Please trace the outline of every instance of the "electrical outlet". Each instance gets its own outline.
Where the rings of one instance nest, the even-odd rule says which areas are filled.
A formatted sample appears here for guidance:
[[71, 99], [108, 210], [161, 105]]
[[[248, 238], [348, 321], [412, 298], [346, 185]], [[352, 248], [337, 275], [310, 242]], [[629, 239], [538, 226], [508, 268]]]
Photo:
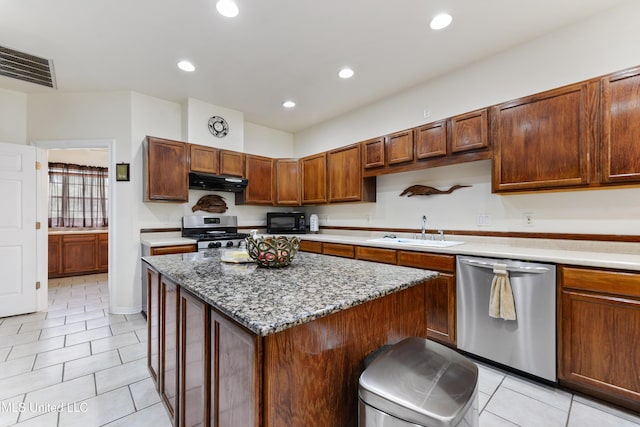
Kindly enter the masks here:
[[487, 226], [491, 224], [491, 219], [489, 214], [483, 214], [478, 214], [476, 220], [476, 224], [479, 226]]
[[425, 107], [425, 109], [423, 111], [423, 118], [430, 118], [431, 116], [431, 114], [430, 109], [429, 109]]
[[524, 213], [523, 216], [523, 221], [525, 226], [533, 226], [534, 224], [534, 220], [533, 213]]

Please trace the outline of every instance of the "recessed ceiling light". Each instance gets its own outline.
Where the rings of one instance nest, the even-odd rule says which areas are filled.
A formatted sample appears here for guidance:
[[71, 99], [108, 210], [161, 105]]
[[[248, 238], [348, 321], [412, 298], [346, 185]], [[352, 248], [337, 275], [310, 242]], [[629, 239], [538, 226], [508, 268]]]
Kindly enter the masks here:
[[431, 20], [430, 24], [430, 28], [434, 30], [439, 30], [444, 28], [450, 25], [452, 21], [452, 16], [446, 13], [442, 13], [442, 14], [437, 15]]
[[183, 61], [178, 62], [177, 66], [182, 70], [188, 72], [192, 72], [195, 70], [195, 66], [189, 61], [185, 60], [181, 60]]
[[229, 18], [237, 16], [239, 14], [239, 10], [237, 4], [232, 0], [219, 0], [216, 4], [216, 8], [219, 13], [224, 16]]
[[296, 106], [296, 103], [294, 101], [288, 100], [286, 101], [284, 101], [282, 105], [286, 108], [292, 108]]
[[338, 76], [343, 79], [347, 79], [353, 77], [354, 73], [354, 71], [350, 68], [347, 67], [342, 69], [338, 72]]

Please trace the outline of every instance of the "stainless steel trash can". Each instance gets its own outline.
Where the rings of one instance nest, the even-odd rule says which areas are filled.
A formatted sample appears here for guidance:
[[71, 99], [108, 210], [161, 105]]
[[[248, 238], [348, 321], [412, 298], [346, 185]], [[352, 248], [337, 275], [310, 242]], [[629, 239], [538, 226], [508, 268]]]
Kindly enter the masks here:
[[471, 360], [444, 346], [421, 338], [414, 337], [406, 339], [386, 349], [364, 370], [359, 380], [359, 427], [461, 427], [465, 426], [478, 427], [478, 368]]

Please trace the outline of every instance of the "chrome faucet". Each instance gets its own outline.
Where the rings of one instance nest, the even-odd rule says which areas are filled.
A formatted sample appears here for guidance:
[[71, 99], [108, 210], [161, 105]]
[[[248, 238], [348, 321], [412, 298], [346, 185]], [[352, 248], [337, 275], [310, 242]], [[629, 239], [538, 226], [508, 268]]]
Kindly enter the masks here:
[[427, 220], [426, 215], [423, 215], [422, 218], [421, 236], [421, 240], [426, 240], [426, 222]]

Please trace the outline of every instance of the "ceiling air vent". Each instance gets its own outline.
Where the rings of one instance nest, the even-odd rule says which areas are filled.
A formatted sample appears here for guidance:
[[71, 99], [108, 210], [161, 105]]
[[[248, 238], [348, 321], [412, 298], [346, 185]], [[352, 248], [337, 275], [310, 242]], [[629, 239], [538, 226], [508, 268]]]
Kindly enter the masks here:
[[55, 88], [55, 81], [52, 69], [52, 61], [7, 48], [0, 45], [0, 75], [52, 88]]

